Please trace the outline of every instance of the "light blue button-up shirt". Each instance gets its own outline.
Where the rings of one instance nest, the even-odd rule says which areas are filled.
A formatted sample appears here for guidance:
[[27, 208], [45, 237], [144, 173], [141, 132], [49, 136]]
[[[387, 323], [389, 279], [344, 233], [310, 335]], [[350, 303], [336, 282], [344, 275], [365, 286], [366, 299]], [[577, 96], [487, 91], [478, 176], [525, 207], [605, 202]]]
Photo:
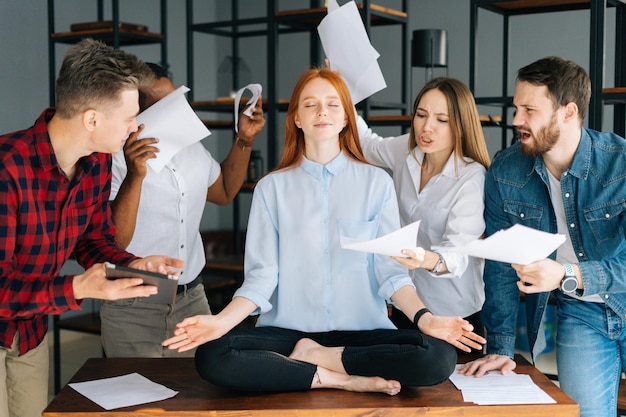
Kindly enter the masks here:
[[235, 295], [250, 299], [259, 307], [256, 312], [261, 314], [257, 322], [257, 326], [274, 326], [310, 332], [345, 330], [390, 329], [395, 327], [388, 318], [385, 300], [404, 285], [414, 287], [406, 269], [389, 257], [344, 249], [340, 245], [340, 235], [365, 241], [396, 231], [400, 226], [397, 202], [391, 177], [385, 172], [373, 166], [353, 161], [341, 153], [332, 161], [324, 166], [304, 158], [300, 166], [267, 175], [259, 181], [254, 191], [247, 231], [245, 254], [245, 281]]

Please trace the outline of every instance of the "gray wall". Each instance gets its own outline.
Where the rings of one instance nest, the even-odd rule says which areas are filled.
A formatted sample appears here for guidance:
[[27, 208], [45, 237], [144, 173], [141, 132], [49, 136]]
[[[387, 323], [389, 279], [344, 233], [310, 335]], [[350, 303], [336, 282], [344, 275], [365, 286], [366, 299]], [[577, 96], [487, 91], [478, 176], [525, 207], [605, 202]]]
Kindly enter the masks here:
[[[47, 2], [43, 0], [0, 0], [0, 57], [0, 132], [4, 133], [28, 127], [48, 104], [48, 79]], [[575, 60], [588, 69], [589, 45], [589, 11], [566, 12], [512, 17], [510, 21], [511, 37], [508, 81], [511, 94], [516, 69], [544, 55], [559, 55]], [[410, 0], [409, 4], [410, 32], [416, 29], [439, 28], [448, 30], [449, 54], [448, 75], [469, 82], [469, 0]], [[476, 90], [477, 96], [500, 95], [501, 75], [502, 17], [481, 9], [479, 16], [478, 76]], [[217, 67], [230, 52], [228, 39], [202, 34], [195, 34], [195, 75], [193, 82], [195, 99], [209, 100], [217, 96]], [[399, 30], [393, 26], [374, 28], [371, 37], [372, 43], [381, 55], [379, 61], [389, 87], [375, 95], [376, 100], [395, 101], [400, 93], [398, 64], [400, 57]], [[175, 83], [190, 85], [187, 75], [185, 1], [169, 0], [167, 10], [168, 37], [167, 41], [168, 59]], [[279, 36], [279, 95], [288, 99], [292, 87], [301, 72], [308, 67], [308, 35], [290, 34]], [[56, 0], [56, 32], [67, 31], [71, 23], [96, 20], [96, 1], [78, 0]], [[157, 0], [125, 0], [121, 2], [120, 20], [145, 24], [153, 31], [158, 31], [160, 19]], [[241, 46], [242, 55], [251, 71], [252, 81], [267, 85], [266, 43], [264, 37], [242, 39]], [[194, 4], [194, 22], [205, 22], [229, 17], [231, 2], [196, 0]], [[230, 228], [232, 224], [232, 208], [207, 204], [202, 229]], [[607, 13], [605, 86], [613, 86], [614, 25], [615, 9], [609, 9]], [[213, 130], [213, 134], [203, 142], [220, 162], [230, 147], [233, 132]], [[240, 0], [242, 18], [265, 15], [265, 0]], [[159, 61], [159, 47], [155, 45], [127, 47], [129, 51], [148, 61]], [[424, 82], [424, 68], [412, 68], [411, 75], [412, 98]], [[500, 147], [500, 129], [486, 128], [485, 133], [492, 154]], [[277, 0], [279, 10], [307, 8], [309, 0]], [[401, 0], [376, 0], [376, 4], [393, 8], [401, 8]], [[605, 105], [605, 129], [612, 127], [612, 108]], [[57, 71], [67, 46], [56, 45]], [[379, 134], [390, 135], [400, 133], [398, 128], [378, 128]], [[264, 132], [258, 139], [257, 148], [265, 151], [267, 138]], [[499, 108], [482, 107], [481, 114], [499, 114]], [[105, 1], [105, 18], [110, 18], [110, 1]], [[250, 195], [242, 195], [242, 207], [248, 207]], [[435, 75], [445, 75], [445, 70], [435, 69]], [[242, 218], [246, 218], [247, 212], [243, 209]]]

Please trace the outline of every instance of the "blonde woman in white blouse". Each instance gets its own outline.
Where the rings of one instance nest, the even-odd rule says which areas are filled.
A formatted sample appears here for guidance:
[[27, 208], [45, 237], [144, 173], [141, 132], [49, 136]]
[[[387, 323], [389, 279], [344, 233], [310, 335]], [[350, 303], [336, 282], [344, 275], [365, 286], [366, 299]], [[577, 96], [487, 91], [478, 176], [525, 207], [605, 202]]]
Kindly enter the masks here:
[[[436, 315], [463, 316], [474, 325], [475, 332], [483, 334], [480, 312], [484, 299], [484, 286], [482, 278], [483, 260], [448, 251], [444, 248], [466, 243], [479, 238], [484, 232], [483, 202], [484, 176], [490, 162], [474, 98], [467, 86], [458, 80], [450, 78], [436, 78], [426, 84], [415, 99], [410, 133], [398, 137], [382, 138], [371, 131], [360, 117], [357, 124], [364, 155], [369, 162], [392, 171], [403, 226], [421, 219], [416, 248], [404, 251], [408, 258], [395, 258], [410, 270], [415, 285], [426, 306]], [[392, 314], [393, 322], [399, 327], [405, 327], [401, 314]]]

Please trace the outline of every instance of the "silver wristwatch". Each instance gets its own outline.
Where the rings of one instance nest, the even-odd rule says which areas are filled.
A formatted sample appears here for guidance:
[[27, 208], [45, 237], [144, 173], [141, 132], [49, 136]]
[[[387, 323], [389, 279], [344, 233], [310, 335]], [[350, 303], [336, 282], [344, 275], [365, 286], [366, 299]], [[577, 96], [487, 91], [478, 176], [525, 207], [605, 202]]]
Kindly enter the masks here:
[[576, 276], [573, 268], [570, 263], [563, 263], [565, 270], [565, 274], [561, 281], [560, 286], [561, 291], [566, 294], [572, 294], [576, 292], [578, 288], [578, 280]]
[[430, 272], [437, 274], [442, 270], [444, 264], [444, 260], [441, 254], [437, 252], [433, 252], [436, 253], [438, 256], [438, 260], [436, 264]]

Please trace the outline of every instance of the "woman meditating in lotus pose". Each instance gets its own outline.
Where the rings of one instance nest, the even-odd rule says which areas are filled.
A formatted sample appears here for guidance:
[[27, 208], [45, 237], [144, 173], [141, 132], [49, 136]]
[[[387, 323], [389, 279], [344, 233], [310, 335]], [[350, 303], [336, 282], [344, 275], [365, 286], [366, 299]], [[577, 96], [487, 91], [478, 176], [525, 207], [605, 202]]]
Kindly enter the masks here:
[[[385, 171], [366, 163], [359, 144], [354, 111], [348, 88], [338, 74], [328, 69], [313, 69], [304, 73], [295, 86], [286, 118], [285, 149], [279, 167], [259, 181], [254, 191], [247, 231], [245, 254], [245, 280], [228, 305], [219, 314], [190, 317], [180, 322], [174, 336], [162, 344], [181, 351], [196, 348], [196, 367], [202, 377], [214, 384], [238, 390], [255, 391], [289, 391], [330, 388], [395, 395], [405, 386], [433, 385], [444, 381], [453, 371], [457, 357], [455, 346], [467, 351], [479, 347], [485, 340], [474, 333], [471, 324], [460, 317], [434, 316], [424, 307], [405, 268], [387, 256], [341, 249], [340, 236], [366, 240], [385, 235], [400, 228], [397, 202], [392, 180]], [[416, 324], [414, 329], [397, 330], [388, 317], [386, 300], [390, 300]], [[260, 314], [255, 328], [234, 328], [250, 314]]]

